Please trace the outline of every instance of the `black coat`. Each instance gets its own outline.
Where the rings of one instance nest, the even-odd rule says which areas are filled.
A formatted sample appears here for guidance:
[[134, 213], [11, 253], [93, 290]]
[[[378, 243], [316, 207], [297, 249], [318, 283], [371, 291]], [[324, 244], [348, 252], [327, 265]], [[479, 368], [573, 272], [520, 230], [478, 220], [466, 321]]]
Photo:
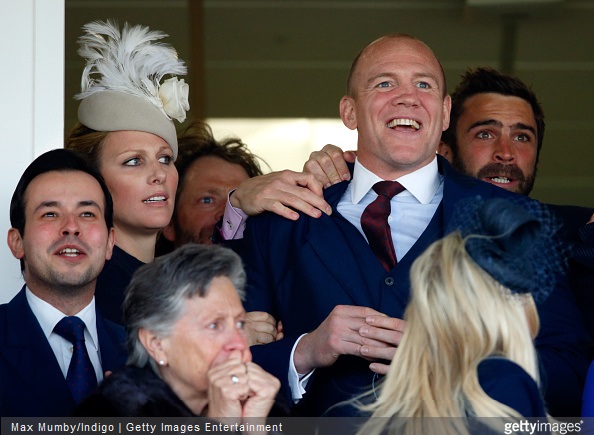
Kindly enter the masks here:
[[75, 410], [75, 416], [132, 417], [191, 417], [195, 416], [163, 380], [156, 375], [149, 366], [142, 368], [127, 366], [106, 377], [101, 384], [97, 393], [84, 400]]

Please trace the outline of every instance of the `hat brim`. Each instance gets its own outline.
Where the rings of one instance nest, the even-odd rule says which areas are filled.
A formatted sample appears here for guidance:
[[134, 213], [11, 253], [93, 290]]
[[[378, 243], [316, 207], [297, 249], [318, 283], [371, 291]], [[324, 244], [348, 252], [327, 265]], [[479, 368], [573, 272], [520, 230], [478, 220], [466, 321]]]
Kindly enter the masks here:
[[172, 149], [174, 159], [177, 158], [178, 151], [177, 134], [173, 121], [152, 104], [141, 98], [122, 92], [107, 90], [91, 94], [82, 100], [78, 109], [78, 120], [84, 125], [94, 130], [107, 132], [116, 131], [140, 131], [155, 134], [167, 142]]

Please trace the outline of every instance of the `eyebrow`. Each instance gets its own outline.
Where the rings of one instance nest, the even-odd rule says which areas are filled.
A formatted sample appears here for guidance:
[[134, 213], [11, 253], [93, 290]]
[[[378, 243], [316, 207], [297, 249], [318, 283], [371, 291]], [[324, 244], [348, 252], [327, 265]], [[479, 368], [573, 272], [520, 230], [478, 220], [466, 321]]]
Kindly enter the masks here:
[[[489, 119], [485, 120], [477, 121], [469, 126], [468, 132], [477, 127], [484, 126], [492, 126], [503, 127], [503, 123], [494, 119]], [[512, 129], [521, 130], [527, 130], [531, 132], [536, 136], [536, 129], [529, 125], [528, 125], [521, 122], [510, 125]]]
[[[43, 201], [35, 208], [34, 213], [41, 209], [48, 208], [57, 207], [61, 205], [60, 201], [53, 200], [51, 201]], [[85, 207], [94, 207], [101, 210], [101, 206], [95, 201], [91, 200], [83, 200], [79, 201], [77, 206], [78, 208]]]

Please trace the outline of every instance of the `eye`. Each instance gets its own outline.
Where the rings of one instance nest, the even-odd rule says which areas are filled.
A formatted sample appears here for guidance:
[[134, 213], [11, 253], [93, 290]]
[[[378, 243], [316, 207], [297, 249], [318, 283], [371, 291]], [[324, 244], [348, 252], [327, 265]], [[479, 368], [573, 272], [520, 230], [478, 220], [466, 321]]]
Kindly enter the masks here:
[[219, 322], [213, 322], [208, 325], [208, 329], [212, 330], [216, 330], [220, 328]]
[[81, 217], [94, 217], [96, 216], [94, 212], [88, 211], [86, 211], [81, 213]]
[[493, 137], [490, 132], [486, 131], [480, 131], [476, 136], [477, 138], [482, 139], [492, 139]]
[[245, 324], [246, 324], [245, 320], [239, 320], [241, 321], [237, 321], [236, 324], [237, 329], [244, 330], [245, 328]]
[[47, 212], [43, 213], [42, 217], [46, 217], [51, 218], [57, 217], [57, 213], [55, 212]]
[[202, 204], [209, 205], [214, 203], [215, 199], [212, 197], [203, 197], [198, 201]]
[[391, 83], [388, 81], [382, 81], [375, 86], [378, 88], [387, 88], [391, 87]]
[[527, 134], [521, 133], [516, 136], [516, 140], [523, 142], [529, 142], [531, 141], [531, 137]]
[[169, 155], [165, 155], [159, 158], [159, 162], [164, 164], [168, 165], [172, 163], [173, 163], [173, 157]]
[[126, 166], [137, 166], [141, 163], [140, 162], [141, 159], [137, 157], [133, 158], [132, 158], [125, 161], [124, 164]]
[[426, 82], [419, 82], [415, 85], [418, 87], [424, 89], [430, 89], [431, 87], [432, 86], [428, 83]]

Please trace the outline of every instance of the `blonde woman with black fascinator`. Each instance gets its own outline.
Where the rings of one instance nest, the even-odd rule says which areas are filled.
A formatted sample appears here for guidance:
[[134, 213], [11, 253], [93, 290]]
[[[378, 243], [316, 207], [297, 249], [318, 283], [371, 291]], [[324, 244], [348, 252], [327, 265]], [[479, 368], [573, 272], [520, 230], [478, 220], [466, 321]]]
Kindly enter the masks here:
[[[411, 434], [485, 433], [471, 429], [467, 417], [499, 417], [512, 419], [534, 417], [547, 422], [546, 407], [541, 394], [537, 355], [532, 341], [540, 328], [536, 306], [545, 300], [554, 287], [555, 277], [563, 266], [563, 255], [551, 235], [554, 231], [554, 224], [544, 208], [526, 202], [522, 206], [500, 199], [483, 202], [468, 203], [459, 212], [463, 232], [457, 231], [434, 243], [416, 260], [411, 269], [411, 300], [405, 312], [406, 329], [383, 384], [366, 397], [377, 395], [377, 400], [363, 409], [374, 413], [358, 434], [402, 433]], [[495, 424], [503, 420], [479, 420], [478, 425]], [[429, 417], [459, 417], [435, 420]]]

